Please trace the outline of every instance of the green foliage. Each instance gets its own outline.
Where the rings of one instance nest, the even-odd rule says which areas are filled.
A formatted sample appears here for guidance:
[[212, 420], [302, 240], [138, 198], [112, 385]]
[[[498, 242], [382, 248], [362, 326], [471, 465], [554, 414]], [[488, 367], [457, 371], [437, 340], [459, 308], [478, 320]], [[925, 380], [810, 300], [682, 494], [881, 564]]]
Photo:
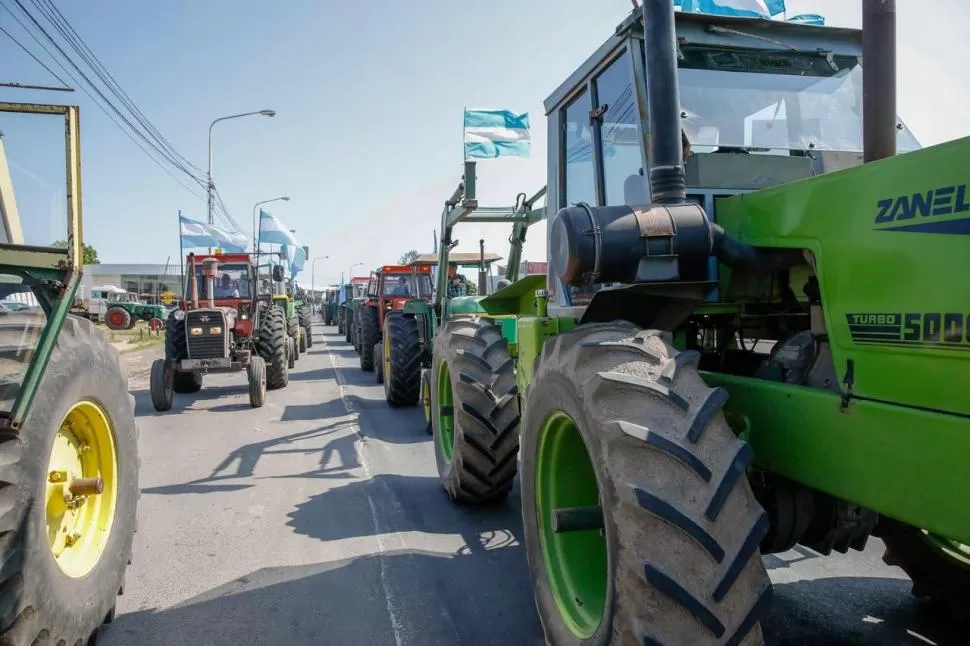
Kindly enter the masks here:
[[[100, 264], [97, 251], [93, 246], [84, 243], [83, 248], [83, 265]], [[68, 244], [67, 241], [59, 240], [52, 243], [51, 246], [57, 248], [67, 248]]]
[[410, 263], [416, 259], [419, 254], [417, 250], [411, 249], [402, 255], [399, 260], [399, 265], [406, 265]]

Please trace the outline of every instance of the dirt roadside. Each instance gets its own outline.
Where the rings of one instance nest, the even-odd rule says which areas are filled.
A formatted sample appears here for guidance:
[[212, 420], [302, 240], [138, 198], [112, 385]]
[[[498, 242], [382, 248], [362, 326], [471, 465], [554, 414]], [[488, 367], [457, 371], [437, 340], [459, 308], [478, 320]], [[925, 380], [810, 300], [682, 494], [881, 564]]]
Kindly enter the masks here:
[[118, 350], [122, 367], [127, 373], [129, 380], [129, 390], [139, 390], [147, 387], [149, 373], [153, 360], [163, 357], [163, 344], [158, 344], [147, 348], [126, 352], [124, 344], [111, 344]]

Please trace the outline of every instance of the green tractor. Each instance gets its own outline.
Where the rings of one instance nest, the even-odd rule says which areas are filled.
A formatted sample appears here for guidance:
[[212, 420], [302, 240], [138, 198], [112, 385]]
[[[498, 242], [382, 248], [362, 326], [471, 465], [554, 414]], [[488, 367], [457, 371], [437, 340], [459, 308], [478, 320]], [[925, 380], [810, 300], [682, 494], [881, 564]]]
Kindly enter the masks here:
[[[261, 297], [268, 297], [272, 305], [279, 308], [283, 312], [287, 337], [287, 361], [288, 369], [293, 369], [300, 356], [300, 342], [302, 334], [296, 304], [285, 280], [285, 266], [280, 263], [271, 261], [268, 263], [259, 265], [258, 269], [260, 292]], [[279, 252], [272, 253], [261, 251], [257, 257], [266, 256], [276, 256], [282, 258], [283, 254]]]
[[295, 280], [291, 280], [290, 289], [293, 296], [300, 334], [299, 342], [300, 346], [300, 352], [303, 353], [313, 345], [312, 330], [312, 323], [313, 307], [312, 302], [308, 293], [296, 284]]
[[[134, 417], [134, 401], [117, 353], [90, 320], [69, 314], [83, 271], [79, 120], [77, 106], [0, 103], [0, 248], [0, 298], [23, 298], [40, 306], [6, 313], [0, 319], [2, 377], [0, 387], [0, 644], [93, 644], [102, 624], [112, 621], [131, 558], [139, 492], [138, 434]], [[22, 226], [18, 209], [14, 168], [47, 175], [49, 192], [27, 204], [66, 204], [65, 212], [55, 231], [47, 231], [47, 214], [31, 213]], [[68, 242], [62, 248], [51, 244], [48, 232]], [[43, 142], [57, 140], [57, 146], [46, 150]], [[43, 161], [54, 158], [55, 164], [45, 168]]]
[[[674, 11], [672, 0], [646, 0], [545, 103], [549, 132], [547, 285], [513, 299], [514, 284], [478, 302], [486, 313], [452, 317], [436, 340], [431, 380], [433, 429], [441, 481], [453, 500], [467, 504], [506, 496], [518, 453], [526, 553], [539, 615], [549, 644], [751, 644], [762, 642], [760, 623], [772, 590], [761, 556], [802, 544], [824, 555], [864, 548], [870, 535], [883, 539], [886, 560], [911, 576], [914, 593], [958, 612], [970, 607], [970, 509], [963, 494], [970, 488], [970, 404], [965, 387], [970, 379], [970, 290], [962, 281], [941, 281], [968, 252], [970, 137], [921, 150], [895, 113], [895, 5], [889, 0], [863, 0], [863, 31]], [[511, 335], [490, 320], [514, 312], [517, 366], [510, 375], [504, 347]], [[483, 416], [476, 403], [485, 398], [493, 404]]]
[[350, 284], [351, 292], [344, 304], [344, 326], [345, 340], [351, 343], [358, 354], [360, 350], [360, 345], [356, 330], [358, 322], [357, 311], [360, 304], [366, 299], [366, 295], [369, 277], [353, 277]]
[[338, 332], [342, 332], [341, 326], [338, 316], [338, 294], [339, 288], [336, 286], [329, 286], [324, 291], [320, 308], [321, 317], [323, 318], [324, 325], [329, 326], [338, 325]]
[[[432, 387], [432, 372], [435, 355], [445, 351], [450, 342], [466, 363], [497, 362], [513, 377], [510, 383], [514, 388], [515, 328], [515, 307], [502, 314], [493, 310], [489, 330], [467, 328], [467, 322], [488, 311], [483, 303], [497, 297], [514, 300], [525, 294], [530, 298], [536, 286], [544, 284], [544, 276], [533, 276], [517, 281], [520, 262], [528, 228], [542, 219], [546, 211], [533, 206], [546, 195], [543, 188], [530, 198], [524, 192], [518, 195], [514, 207], [479, 207], [476, 195], [475, 162], [466, 162], [462, 181], [445, 203], [442, 214], [442, 238], [436, 256], [419, 256], [412, 265], [437, 267], [435, 279], [436, 287], [431, 301], [415, 299], [404, 304], [399, 314], [400, 323], [384, 326], [381, 350], [383, 358], [382, 375], [386, 400], [393, 406], [416, 405], [420, 400], [425, 414], [427, 432], [431, 433]], [[485, 253], [483, 240], [478, 253], [451, 253], [458, 241], [452, 238], [456, 224], [475, 223], [512, 223], [511, 246], [505, 275], [498, 283], [499, 290], [490, 296], [490, 265], [500, 259], [497, 255]], [[470, 369], [463, 372], [470, 391], [477, 389], [483, 399], [467, 402], [481, 416], [499, 410], [481, 385], [469, 380], [477, 377], [477, 373]], [[478, 271], [477, 287], [460, 280], [459, 267], [475, 267]], [[412, 366], [419, 366], [419, 376], [415, 386]], [[467, 343], [459, 341], [470, 334], [479, 336]], [[499, 408], [510, 406], [510, 399], [501, 399]], [[496, 346], [485, 340], [500, 340]]]

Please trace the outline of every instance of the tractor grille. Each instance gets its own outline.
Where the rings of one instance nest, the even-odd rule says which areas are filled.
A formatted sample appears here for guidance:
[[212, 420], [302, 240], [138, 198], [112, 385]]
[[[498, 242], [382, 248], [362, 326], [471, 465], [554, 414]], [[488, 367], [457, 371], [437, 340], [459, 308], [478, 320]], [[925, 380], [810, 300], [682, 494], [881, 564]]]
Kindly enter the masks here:
[[[187, 312], [185, 323], [188, 358], [193, 359], [207, 359], [220, 358], [226, 356], [226, 342], [228, 331], [224, 314], [217, 310], [196, 310]], [[201, 334], [193, 334], [194, 330], [201, 330]]]

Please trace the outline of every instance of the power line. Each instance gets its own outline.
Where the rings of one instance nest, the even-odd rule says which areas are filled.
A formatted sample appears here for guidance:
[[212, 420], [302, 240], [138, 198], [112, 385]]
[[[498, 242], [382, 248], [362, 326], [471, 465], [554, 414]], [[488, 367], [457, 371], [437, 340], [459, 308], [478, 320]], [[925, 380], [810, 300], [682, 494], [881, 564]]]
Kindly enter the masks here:
[[[108, 88], [134, 116], [139, 123], [173, 156], [185, 166], [189, 167], [202, 174], [202, 170], [194, 165], [177, 151], [174, 147], [158, 130], [148, 119], [110, 73], [54, 4], [49, 0], [41, 0], [48, 8], [48, 13], [44, 15], [50, 20], [81, 57], [95, 72]], [[36, 0], [32, 0], [37, 7], [43, 12], [43, 8], [38, 5]]]
[[4, 34], [41, 66], [64, 86], [64, 89], [70, 89], [67, 83], [62, 79], [32, 52], [28, 48], [15, 38], [12, 34], [2, 27], [0, 27], [0, 31]]

